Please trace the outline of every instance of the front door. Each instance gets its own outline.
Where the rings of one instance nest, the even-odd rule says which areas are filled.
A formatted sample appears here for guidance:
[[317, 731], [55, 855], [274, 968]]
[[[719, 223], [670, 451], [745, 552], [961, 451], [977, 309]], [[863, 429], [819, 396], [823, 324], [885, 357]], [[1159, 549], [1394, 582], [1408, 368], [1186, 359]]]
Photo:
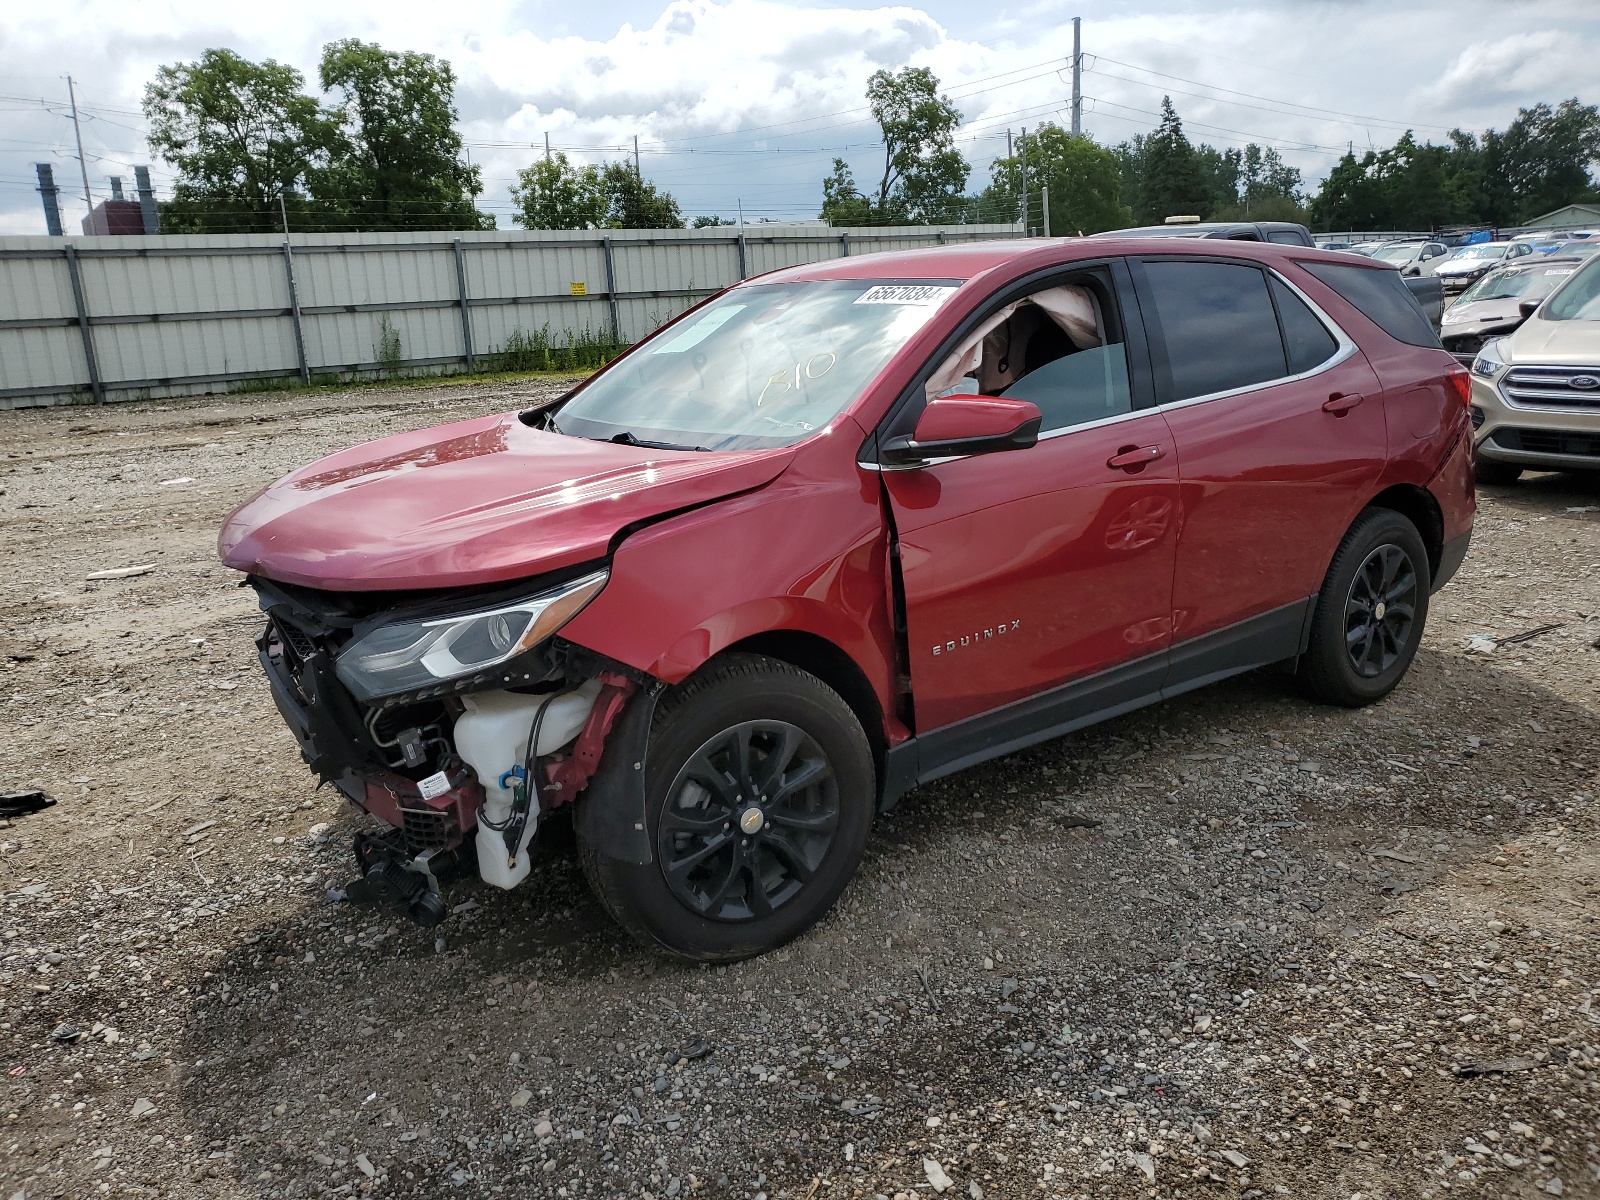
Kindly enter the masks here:
[[[1020, 310], [1013, 330], [1034, 329], [1027, 348], [1004, 327], [985, 340], [985, 361], [966, 385], [1034, 401], [1045, 416], [1040, 442], [1027, 450], [982, 454], [883, 475], [898, 538], [916, 726], [919, 736], [1138, 659], [1147, 660], [1157, 688], [1170, 635], [1171, 588], [1177, 539], [1178, 461], [1165, 417], [1147, 404], [1148, 368], [1137, 326], [1132, 374], [1127, 339], [1108, 273], [1067, 279], [1093, 296], [1100, 345], [1076, 346], [1060, 341], [1053, 326], [1039, 333], [1040, 313]], [[1049, 295], [1041, 295], [1039, 309], [1052, 307]]]

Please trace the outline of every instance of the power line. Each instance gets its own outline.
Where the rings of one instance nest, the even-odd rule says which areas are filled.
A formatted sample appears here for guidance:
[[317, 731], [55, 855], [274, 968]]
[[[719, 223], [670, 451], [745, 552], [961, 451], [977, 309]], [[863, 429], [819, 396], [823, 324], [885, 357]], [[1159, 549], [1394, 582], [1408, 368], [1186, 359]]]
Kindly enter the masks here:
[[[1231, 89], [1162, 72], [1117, 60], [1108, 56], [1095, 55], [1096, 65], [1089, 69], [1096, 70], [1099, 60], [1162, 78], [1190, 84], [1215, 91], [1262, 101], [1285, 108], [1304, 110], [1309, 115], [1331, 115], [1369, 124], [1380, 124], [1404, 127], [1433, 129], [1448, 132], [1448, 127], [1426, 123], [1375, 117], [1306, 105]], [[1118, 79], [1142, 86], [1156, 86], [1140, 80], [1130, 80], [1123, 76], [1109, 75], [1102, 72], [1103, 77]], [[1196, 95], [1171, 89], [1179, 94]], [[1209, 96], [1198, 96], [1205, 99], [1217, 99]], [[1232, 103], [1228, 101], [1217, 100], [1222, 103]], [[1240, 107], [1256, 107], [1249, 104]]]

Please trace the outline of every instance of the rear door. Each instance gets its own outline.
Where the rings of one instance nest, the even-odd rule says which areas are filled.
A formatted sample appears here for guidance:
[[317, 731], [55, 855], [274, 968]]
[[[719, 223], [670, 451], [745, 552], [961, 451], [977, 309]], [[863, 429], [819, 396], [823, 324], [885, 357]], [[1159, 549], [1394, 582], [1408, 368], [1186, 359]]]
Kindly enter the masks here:
[[1265, 662], [1297, 653], [1307, 601], [1318, 589], [1338, 543], [1382, 472], [1386, 453], [1385, 420], [1379, 382], [1355, 344], [1280, 275], [1249, 262], [1150, 257], [1137, 266], [1141, 305], [1151, 337], [1156, 384], [1178, 450], [1182, 523], [1174, 584], [1174, 681], [1182, 683], [1186, 659], [1226, 644], [1230, 656]]
[[[1165, 417], [1155, 407], [1147, 356], [1138, 319], [1123, 319], [1132, 299], [1125, 268], [1119, 262], [1123, 287], [1113, 281], [1113, 265], [1067, 272], [1039, 288], [1066, 282], [1091, 286], [1108, 335], [1105, 345], [1057, 360], [1003, 389], [1038, 404], [1045, 418], [1039, 443], [1026, 450], [965, 457], [883, 475], [897, 535], [916, 722], [920, 736], [1138, 659], [1144, 666], [1117, 685], [1146, 698], [1159, 689], [1170, 635], [1171, 589], [1177, 539], [1177, 459]], [[1016, 733], [1015, 722], [941, 742], [945, 761], [991, 747]], [[1096, 683], [1085, 690], [1085, 710], [1120, 701]], [[1060, 724], [1041, 710], [1039, 729]]]

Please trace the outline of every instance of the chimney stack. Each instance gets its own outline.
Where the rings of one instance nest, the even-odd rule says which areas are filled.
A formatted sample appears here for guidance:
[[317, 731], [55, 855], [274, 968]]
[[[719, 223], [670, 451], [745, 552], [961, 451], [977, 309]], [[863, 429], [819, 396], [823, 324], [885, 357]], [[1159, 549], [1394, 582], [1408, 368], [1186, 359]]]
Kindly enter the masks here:
[[115, 201], [120, 201], [124, 200], [121, 176], [114, 175], [109, 177], [111, 192], [111, 198]]
[[160, 230], [159, 212], [151, 184], [148, 166], [139, 166], [134, 168], [137, 193], [143, 221], [143, 230], [146, 235], [156, 235]]
[[59, 191], [53, 179], [53, 166], [48, 163], [37, 163], [36, 168], [38, 180], [38, 190], [41, 195], [48, 235], [54, 237], [63, 236], [59, 204]]

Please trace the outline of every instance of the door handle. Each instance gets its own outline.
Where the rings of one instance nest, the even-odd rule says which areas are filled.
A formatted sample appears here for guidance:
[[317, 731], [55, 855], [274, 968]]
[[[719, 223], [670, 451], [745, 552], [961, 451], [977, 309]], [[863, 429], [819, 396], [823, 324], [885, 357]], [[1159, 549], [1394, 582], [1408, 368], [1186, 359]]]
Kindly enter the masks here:
[[1164, 447], [1156, 446], [1133, 447], [1122, 448], [1106, 461], [1109, 468], [1135, 472], [1147, 465], [1165, 457], [1166, 453]]
[[1337, 416], [1342, 416], [1360, 404], [1364, 398], [1361, 394], [1336, 394], [1330, 396], [1321, 406], [1322, 411]]

